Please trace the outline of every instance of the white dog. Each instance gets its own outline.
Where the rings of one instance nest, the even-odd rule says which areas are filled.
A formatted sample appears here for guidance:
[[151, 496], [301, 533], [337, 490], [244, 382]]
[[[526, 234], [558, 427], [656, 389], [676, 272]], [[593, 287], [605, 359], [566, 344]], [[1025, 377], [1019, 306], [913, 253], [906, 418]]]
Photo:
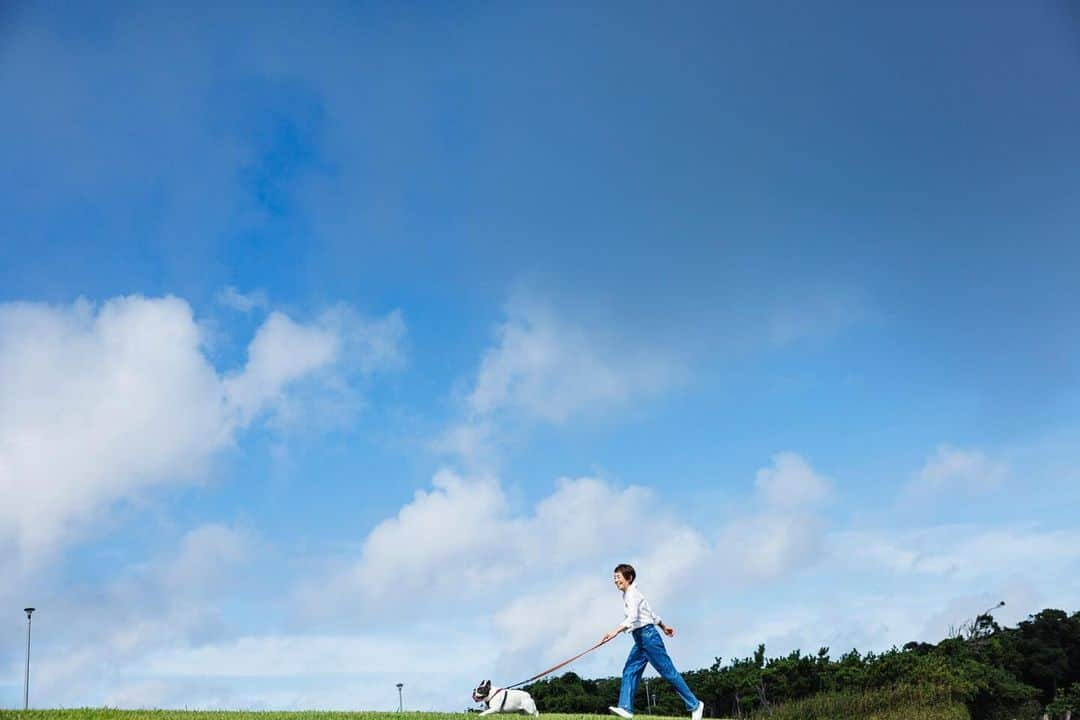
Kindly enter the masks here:
[[485, 716], [490, 714], [503, 712], [510, 713], [523, 711], [532, 716], [538, 716], [539, 714], [534, 701], [529, 693], [522, 690], [509, 690], [502, 688], [493, 688], [490, 680], [486, 680], [474, 690], [472, 696], [475, 701], [485, 703], [486, 709], [479, 714]]

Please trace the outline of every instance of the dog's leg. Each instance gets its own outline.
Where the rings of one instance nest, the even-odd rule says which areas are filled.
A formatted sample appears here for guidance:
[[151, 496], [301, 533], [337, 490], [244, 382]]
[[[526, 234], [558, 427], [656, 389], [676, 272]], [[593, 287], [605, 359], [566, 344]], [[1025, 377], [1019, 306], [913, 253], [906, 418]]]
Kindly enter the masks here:
[[491, 707], [479, 713], [479, 716], [483, 717], [494, 713], [498, 711], [493, 707]]
[[522, 704], [524, 710], [531, 716], [535, 717], [539, 715], [535, 702], [531, 697], [526, 697]]

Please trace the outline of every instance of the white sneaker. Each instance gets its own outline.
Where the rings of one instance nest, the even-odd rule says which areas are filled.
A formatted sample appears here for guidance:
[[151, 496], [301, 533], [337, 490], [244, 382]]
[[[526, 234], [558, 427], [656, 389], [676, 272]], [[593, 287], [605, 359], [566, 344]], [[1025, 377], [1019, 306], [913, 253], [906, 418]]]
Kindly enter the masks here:
[[695, 710], [691, 714], [691, 720], [702, 720], [704, 709], [704, 703], [699, 701], [699, 704]]
[[617, 715], [625, 720], [630, 720], [633, 718], [633, 714], [622, 708], [617, 706], [609, 706], [609, 711], [614, 714]]

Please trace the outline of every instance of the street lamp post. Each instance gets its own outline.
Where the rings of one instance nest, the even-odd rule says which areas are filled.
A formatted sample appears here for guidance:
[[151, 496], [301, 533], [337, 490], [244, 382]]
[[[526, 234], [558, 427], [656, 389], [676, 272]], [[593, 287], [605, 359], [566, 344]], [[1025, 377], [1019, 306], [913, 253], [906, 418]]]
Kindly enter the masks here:
[[398, 712], [403, 712], [403, 697], [402, 695], [403, 683], [397, 683], [396, 686], [398, 690], [399, 696], [399, 705]]
[[973, 622], [972, 629], [973, 633], [978, 630], [981, 617], [982, 618], [988, 618], [992, 623], [992, 613], [998, 609], [1005, 606], [1005, 601], [999, 601], [998, 603], [979, 614]]
[[965, 639], [970, 642], [983, 642], [989, 635], [988, 628], [993, 629], [993, 623], [992, 612], [1006, 605], [1005, 601], [1001, 601], [980, 613], [960, 627], [957, 637]]
[[32, 607], [24, 608], [28, 621], [27, 628], [26, 661], [24, 683], [24, 711], [28, 709], [28, 699], [29, 679], [30, 659], [31, 619], [32, 614], [36, 609]]
[[644, 680], [646, 692], [646, 701], [647, 711], [651, 712], [652, 704], [652, 699], [649, 686], [649, 678], [645, 676]]

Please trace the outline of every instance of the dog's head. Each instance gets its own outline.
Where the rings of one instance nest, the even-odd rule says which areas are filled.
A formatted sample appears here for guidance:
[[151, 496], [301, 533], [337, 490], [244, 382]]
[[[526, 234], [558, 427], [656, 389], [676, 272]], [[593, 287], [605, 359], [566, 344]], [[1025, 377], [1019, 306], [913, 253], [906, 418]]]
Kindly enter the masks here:
[[474, 701], [481, 702], [485, 701], [490, 695], [492, 684], [490, 680], [484, 680], [473, 692], [472, 697]]

